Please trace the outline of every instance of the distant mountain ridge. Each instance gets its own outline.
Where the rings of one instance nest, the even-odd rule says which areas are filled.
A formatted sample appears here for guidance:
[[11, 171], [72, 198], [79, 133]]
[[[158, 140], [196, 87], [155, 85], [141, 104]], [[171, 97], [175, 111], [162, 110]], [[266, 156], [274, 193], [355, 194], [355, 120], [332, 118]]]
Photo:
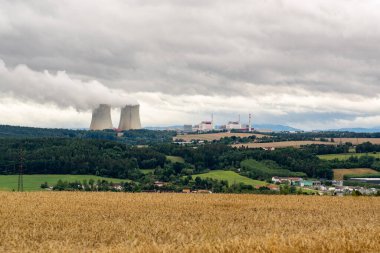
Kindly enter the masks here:
[[256, 124], [252, 126], [258, 131], [263, 130], [271, 130], [276, 132], [285, 131], [291, 131], [289, 132], [298, 131], [303, 131], [303, 130], [289, 126], [285, 125], [271, 124]]
[[367, 128], [363, 128], [357, 127], [359, 128], [346, 128], [334, 129], [330, 129], [327, 131], [332, 131], [347, 132], [364, 133], [376, 133], [380, 132], [380, 127]]
[[[285, 125], [271, 124], [254, 124], [252, 127], [259, 131], [262, 130], [271, 130], [276, 132], [285, 131], [303, 131], [300, 129], [294, 128], [290, 126]], [[172, 126], [151, 126], [145, 127], [145, 129], [152, 130], [159, 130], [178, 129], [183, 129], [183, 125], [174, 125]], [[219, 127], [218, 125], [215, 127]]]
[[[70, 137], [80, 137], [82, 138], [86, 137], [95, 138], [91, 135], [95, 135], [99, 138], [98, 134], [99, 135], [113, 135], [113, 131], [101, 131], [95, 132], [89, 131], [85, 128], [72, 129], [46, 128], [30, 127], [20, 126], [0, 125], [0, 137]], [[291, 132], [300, 131], [304, 130], [285, 125], [275, 124], [254, 124], [253, 126], [255, 130], [271, 130], [275, 132], [287, 131]], [[342, 132], [365, 133], [380, 133], [380, 125], [379, 127], [367, 128], [363, 128], [359, 127], [353, 128], [324, 129], [314, 130], [315, 131], [321, 131]], [[144, 129], [151, 130], [177, 130], [183, 129], [183, 125], [174, 125], [170, 126], [152, 126], [144, 127]]]

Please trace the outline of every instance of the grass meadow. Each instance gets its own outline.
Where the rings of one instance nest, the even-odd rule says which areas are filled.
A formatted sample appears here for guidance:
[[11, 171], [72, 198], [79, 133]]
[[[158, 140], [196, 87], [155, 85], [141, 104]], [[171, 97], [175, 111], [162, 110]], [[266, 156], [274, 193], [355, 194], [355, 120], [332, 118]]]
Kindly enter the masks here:
[[258, 186], [264, 186], [268, 184], [269, 183], [263, 182], [265, 181], [254, 180], [250, 178], [242, 176], [237, 173], [233, 171], [215, 170], [207, 173], [201, 174], [197, 174], [192, 176], [194, 180], [197, 176], [203, 179], [208, 178], [219, 180], [224, 180], [228, 181], [229, 185], [236, 183], [236, 184], [243, 183], [247, 185]]
[[209, 194], [173, 194], [68, 192], [0, 192], [0, 252], [151, 252], [286, 252], [380, 252], [380, 198], [372, 197], [347, 197], [343, 198], [323, 196], [300, 196]]
[[[99, 180], [104, 180], [111, 181], [115, 183], [130, 181], [128, 180], [123, 180], [119, 179], [111, 178], [100, 177], [92, 175], [23, 175], [23, 179], [24, 191], [38, 191], [42, 189], [40, 187], [42, 183], [47, 182], [51, 186], [55, 185], [57, 182], [59, 180], [72, 182], [77, 181], [89, 180], [92, 179], [96, 181]], [[0, 175], [0, 191], [8, 191], [17, 190], [18, 182], [18, 175]]]
[[180, 163], [184, 163], [185, 161], [182, 157], [178, 156], [166, 156], [166, 159], [172, 162], [173, 163], [177, 162]]

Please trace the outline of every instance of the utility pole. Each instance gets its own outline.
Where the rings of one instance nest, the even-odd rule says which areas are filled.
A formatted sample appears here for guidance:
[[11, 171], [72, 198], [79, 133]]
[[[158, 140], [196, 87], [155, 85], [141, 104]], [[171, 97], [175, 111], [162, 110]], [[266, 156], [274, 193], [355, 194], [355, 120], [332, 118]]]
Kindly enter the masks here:
[[18, 173], [19, 171], [18, 180], [18, 191], [21, 192], [23, 191], [23, 155], [21, 147], [19, 150], [19, 169]]

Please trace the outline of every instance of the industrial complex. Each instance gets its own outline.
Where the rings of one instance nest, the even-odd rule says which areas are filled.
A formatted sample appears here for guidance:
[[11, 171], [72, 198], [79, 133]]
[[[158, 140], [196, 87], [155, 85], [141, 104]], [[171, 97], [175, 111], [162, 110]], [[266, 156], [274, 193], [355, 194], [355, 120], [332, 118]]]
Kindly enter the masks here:
[[227, 122], [227, 124], [219, 126], [214, 125], [213, 114], [211, 117], [211, 121], [203, 121], [200, 123], [194, 126], [190, 125], [184, 125], [184, 132], [203, 132], [220, 131], [225, 131], [238, 130], [251, 132], [253, 130], [252, 125], [252, 116], [253, 115], [249, 114], [249, 119], [248, 124], [242, 124], [240, 119], [240, 115], [239, 114], [239, 119], [236, 121], [231, 121]]
[[[175, 130], [186, 133], [198, 132], [202, 133], [206, 132], [219, 131], [224, 131], [239, 130], [249, 132], [253, 131], [252, 124], [252, 117], [249, 113], [248, 124], [242, 124], [239, 116], [237, 121], [229, 121], [224, 125], [215, 125], [214, 120], [213, 113], [211, 116], [211, 120], [202, 121], [198, 124], [194, 125], [189, 124], [170, 130]], [[137, 129], [141, 129], [140, 112], [140, 105], [127, 105], [121, 108], [119, 127], [114, 130], [121, 131], [132, 130]], [[101, 104], [93, 110], [92, 115], [92, 119], [90, 127], [91, 130], [99, 130], [114, 129], [112, 124], [111, 113], [111, 105], [105, 104]]]

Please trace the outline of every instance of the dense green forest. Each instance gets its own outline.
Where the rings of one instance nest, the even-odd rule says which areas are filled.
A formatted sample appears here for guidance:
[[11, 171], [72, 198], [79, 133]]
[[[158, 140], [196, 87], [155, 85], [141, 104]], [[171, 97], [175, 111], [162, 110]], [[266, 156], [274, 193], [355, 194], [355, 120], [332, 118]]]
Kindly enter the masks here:
[[96, 131], [82, 130], [60, 129], [37, 128], [29, 127], [20, 127], [16, 126], [0, 125], [0, 138], [67, 138], [86, 139], [109, 140], [127, 144], [125, 145], [149, 145], [153, 144], [171, 142], [173, 137], [177, 135], [175, 131], [156, 131], [143, 129], [120, 132], [116, 132], [113, 130]]
[[22, 151], [22, 155], [26, 174], [90, 174], [109, 177], [134, 179], [139, 177], [141, 173], [139, 169], [163, 167], [166, 159], [164, 155], [150, 148], [140, 148], [127, 146], [120, 143], [111, 141], [78, 139], [56, 138], [13, 139], [8, 138], [6, 139], [1, 139], [0, 152], [0, 173], [5, 174], [13, 174], [15, 171], [15, 165], [19, 164], [20, 148]]
[[[176, 175], [185, 170], [187, 174], [198, 173], [209, 170], [239, 168], [241, 162], [247, 159], [254, 159], [259, 161], [270, 160], [277, 164], [279, 169], [305, 173], [308, 177], [331, 177], [331, 170], [326, 161], [323, 161], [306, 151], [292, 148], [280, 149], [270, 152], [259, 149], [239, 149], [221, 144], [208, 144], [195, 147], [190, 147], [173, 144], [157, 144], [150, 147], [140, 147], [128, 146], [112, 141], [81, 139], [53, 138], [15, 139], [7, 138], [0, 141], [0, 174], [14, 174], [14, 165], [18, 163], [20, 147], [23, 151], [25, 167], [25, 173], [36, 174], [91, 174], [110, 177], [134, 179], [140, 177], [139, 169], [157, 169], [163, 175]], [[185, 164], [174, 163], [172, 167], [167, 167], [166, 155], [170, 155], [183, 157]]]
[[275, 162], [279, 167], [279, 168], [295, 172], [302, 172], [311, 177], [317, 177], [332, 178], [332, 168], [328, 162], [321, 160], [314, 154], [305, 150], [293, 148], [289, 148], [277, 149], [273, 151], [266, 151], [261, 149], [235, 148], [222, 144], [213, 143], [199, 146], [196, 149], [177, 145], [165, 144], [154, 146], [152, 147], [160, 152], [171, 155], [183, 157], [187, 163], [193, 164], [196, 172], [198, 172], [205, 168], [210, 169], [238, 168], [241, 166], [241, 162], [247, 159], [254, 159], [258, 161], [270, 160]]
[[[181, 187], [192, 187], [201, 183], [196, 184], [191, 176], [213, 170], [233, 170], [243, 176], [258, 180], [268, 180], [273, 176], [299, 176], [303, 177], [333, 179], [333, 168], [372, 168], [380, 171], [380, 159], [370, 156], [351, 157], [346, 160], [327, 160], [319, 159], [317, 155], [348, 153], [353, 147], [351, 143], [336, 146], [330, 145], [310, 145], [299, 148], [281, 148], [270, 151], [259, 149], [237, 148], [230, 146], [230, 141], [240, 141], [239, 138], [227, 138], [210, 143], [181, 145], [172, 143], [172, 138], [176, 132], [165, 131], [135, 130], [118, 133], [114, 131], [96, 131], [53, 129], [46, 129], [0, 126], [0, 174], [16, 174], [22, 157], [25, 174], [60, 174], [93, 175], [131, 180], [136, 183], [138, 188], [147, 190], [154, 189], [154, 181], [170, 182], [172, 189], [177, 190]], [[369, 143], [363, 143], [355, 147], [358, 153], [380, 152], [380, 146]], [[227, 191], [232, 185], [227, 186], [220, 182], [207, 181], [218, 191]], [[169, 160], [168, 156], [180, 157], [181, 162]], [[255, 137], [248, 137], [241, 141], [253, 141]], [[304, 135], [309, 138], [310, 134], [299, 133], [299, 139]], [[239, 185], [236, 189], [244, 190], [246, 186]], [[281, 138], [288, 134], [280, 133]]]
[[[160, 180], [169, 180], [171, 176], [188, 175], [204, 172], [209, 170], [232, 169], [242, 168], [243, 172], [249, 177], [255, 179], [267, 179], [276, 174], [280, 175], [302, 175], [315, 178], [332, 178], [332, 168], [348, 168], [363, 167], [379, 169], [380, 165], [377, 159], [371, 156], [353, 157], [345, 161], [337, 160], [328, 161], [319, 159], [316, 155], [321, 152], [315, 152], [324, 148], [313, 146], [302, 149], [290, 148], [277, 149], [273, 151], [267, 151], [260, 149], [234, 148], [230, 146], [216, 143], [194, 146], [183, 146], [169, 143], [140, 147], [126, 145], [118, 142], [92, 139], [58, 138], [33, 138], [29, 139], [11, 138], [0, 139], [0, 174], [15, 174], [15, 168], [19, 162], [20, 149], [22, 149], [25, 173], [30, 174], [90, 174], [109, 177], [132, 179], [137, 179], [143, 177], [142, 169], [153, 169]], [[182, 157], [186, 163], [173, 163], [165, 159], [168, 155]], [[248, 166], [246, 159], [252, 159], [258, 162]], [[363, 144], [356, 147], [361, 150], [369, 144]], [[375, 144], [370, 150], [380, 148]], [[258, 169], [254, 173], [251, 168], [252, 166]], [[342, 149], [336, 146], [336, 150]], [[262, 172], [258, 172], [261, 167]]]

